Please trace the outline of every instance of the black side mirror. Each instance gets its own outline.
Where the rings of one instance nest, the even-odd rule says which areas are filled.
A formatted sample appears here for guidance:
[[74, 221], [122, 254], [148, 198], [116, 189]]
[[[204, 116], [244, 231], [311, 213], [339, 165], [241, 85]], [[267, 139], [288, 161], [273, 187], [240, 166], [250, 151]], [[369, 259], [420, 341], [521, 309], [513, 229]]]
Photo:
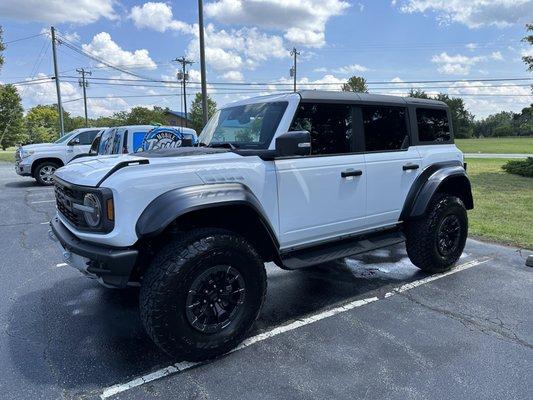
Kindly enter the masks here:
[[79, 137], [75, 137], [77, 138], [73, 138], [68, 144], [68, 146], [73, 146], [78, 145], [80, 144], [80, 140]]
[[276, 148], [277, 156], [281, 157], [294, 156], [303, 156], [310, 155], [311, 151], [311, 139], [309, 131], [291, 131], [286, 133], [285, 133], [276, 138]]

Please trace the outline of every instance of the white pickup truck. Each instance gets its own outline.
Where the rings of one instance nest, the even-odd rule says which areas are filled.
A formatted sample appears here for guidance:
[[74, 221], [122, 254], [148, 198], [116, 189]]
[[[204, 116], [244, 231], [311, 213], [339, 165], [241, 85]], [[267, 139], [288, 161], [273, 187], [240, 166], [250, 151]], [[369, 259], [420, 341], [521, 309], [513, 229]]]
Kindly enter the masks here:
[[32, 144], [19, 147], [16, 151], [15, 156], [16, 161], [15, 170], [20, 176], [32, 176], [40, 185], [53, 185], [53, 175], [57, 168], [67, 164], [71, 159], [80, 154], [88, 153], [92, 142], [98, 133], [107, 128], [99, 127], [97, 128], [82, 128], [74, 130], [66, 134], [53, 143]]

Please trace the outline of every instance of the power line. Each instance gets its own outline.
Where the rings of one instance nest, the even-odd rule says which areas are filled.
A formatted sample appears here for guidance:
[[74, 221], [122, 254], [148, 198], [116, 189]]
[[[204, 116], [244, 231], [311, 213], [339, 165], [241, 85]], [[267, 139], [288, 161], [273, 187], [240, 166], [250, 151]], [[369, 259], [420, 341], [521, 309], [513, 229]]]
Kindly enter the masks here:
[[46, 35], [48, 35], [48, 32], [41, 32], [41, 33], [25, 37], [20, 38], [13, 40], [5, 42], [3, 43], [6, 45], [15, 43], [26, 40], [41, 36]]
[[[420, 83], [441, 83], [472, 82], [495, 82], [518, 81], [528, 81], [533, 80], [533, 77], [524, 77], [522, 78], [516, 77], [514, 78], [483, 78], [436, 80], [422, 80], [400, 81], [371, 81], [367, 82], [367, 85], [378, 85], [387, 84], [398, 85]], [[209, 85], [220, 85], [243, 86], [293, 86], [293, 83], [283, 82], [208, 82]], [[96, 80], [118, 81], [133, 82], [144, 82], [165, 83], [174, 84], [177, 82], [174, 81], [158, 79], [141, 79], [115, 78], [93, 77], [89, 79]], [[311, 86], [317, 86], [340, 85], [345, 82], [299, 82], [300, 85]], [[189, 81], [190, 84], [199, 84], [201, 82]], [[72, 78], [72, 76], [62, 76], [66, 78]]]

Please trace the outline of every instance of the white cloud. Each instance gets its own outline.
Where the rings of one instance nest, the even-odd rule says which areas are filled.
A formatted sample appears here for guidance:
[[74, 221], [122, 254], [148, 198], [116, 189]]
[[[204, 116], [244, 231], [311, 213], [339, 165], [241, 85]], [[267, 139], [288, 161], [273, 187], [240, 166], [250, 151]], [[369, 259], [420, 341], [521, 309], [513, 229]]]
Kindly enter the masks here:
[[491, 58], [494, 60], [499, 61], [503, 60], [503, 57], [500, 51], [495, 51], [491, 53]]
[[444, 24], [454, 22], [461, 23], [471, 28], [476, 28], [489, 25], [503, 27], [515, 24], [522, 24], [531, 22], [533, 19], [533, 0], [426, 0], [405, 0], [399, 9], [405, 13], [424, 13], [431, 12], [435, 13], [438, 21]]
[[92, 23], [101, 18], [106, 18], [112, 20], [118, 19], [113, 9], [114, 0], [56, 0], [52, 1], [32, 0], [2, 0], [0, 3], [0, 14], [3, 19], [13, 19], [23, 21], [39, 22], [48, 24], [69, 23], [84, 25]]
[[134, 6], [131, 11], [130, 17], [133, 21], [135, 26], [139, 28], [149, 28], [160, 32], [164, 32], [168, 30], [179, 31], [186, 33], [192, 33], [193, 26], [178, 20], [174, 20], [172, 10], [169, 4], [158, 2], [148, 2], [140, 6]]
[[497, 113], [503, 110], [508, 111], [519, 112], [522, 108], [527, 107], [532, 102], [533, 96], [531, 96], [530, 87], [512, 86], [499, 86], [488, 83], [480, 82], [458, 82], [452, 85], [457, 88], [449, 88], [450, 92], [452, 92], [454, 97], [459, 97], [463, 96], [465, 103], [469, 110], [478, 118], [483, 118], [491, 114]]
[[207, 16], [227, 24], [249, 25], [284, 31], [286, 39], [295, 44], [313, 47], [322, 47], [325, 43], [325, 27], [328, 20], [335, 16], [341, 15], [350, 5], [347, 1], [339, 0], [220, 0], [205, 4], [205, 12]]
[[234, 82], [242, 82], [244, 79], [242, 72], [234, 70], [226, 72], [222, 76], [221, 74], [221, 78], [227, 81]]
[[[18, 89], [21, 95], [23, 101], [26, 108], [30, 108], [39, 104], [50, 104], [57, 101], [56, 88], [54, 80], [47, 80], [42, 83], [20, 86]], [[61, 82], [60, 86], [61, 88], [62, 100], [65, 101], [74, 99], [80, 97], [80, 94], [77, 86], [67, 82]], [[36, 80], [48, 77], [45, 73], [40, 73], [35, 76]]]
[[346, 66], [340, 67], [332, 70], [332, 72], [337, 73], [344, 74], [359, 73], [368, 71], [368, 68], [364, 66], [357, 64], [352, 64]]
[[456, 55], [448, 55], [446, 51], [441, 53], [433, 56], [430, 61], [438, 65], [437, 69], [440, 73], [452, 75], [466, 75], [469, 73], [472, 66], [486, 59], [485, 57], [481, 56], [470, 57], [458, 54]]
[[116, 43], [112, 39], [109, 33], [105, 32], [101, 32], [94, 36], [90, 43], [82, 45], [83, 50], [97, 57], [105, 60], [112, 64], [126, 67], [133, 66], [145, 69], [156, 69], [156, 63], [150, 58], [148, 50], [144, 49], [136, 50], [132, 52], [124, 50]]
[[472, 51], [474, 50], [479, 46], [475, 43], [469, 43], [465, 45], [465, 47]]
[[[207, 62], [211, 68], [217, 71], [232, 70], [239, 70], [243, 68], [254, 69], [261, 63], [274, 58], [279, 58], [288, 57], [289, 53], [284, 47], [282, 38], [274, 35], [268, 35], [259, 31], [257, 28], [249, 28], [233, 29], [228, 31], [224, 30], [217, 30], [212, 24], [208, 24], [205, 30], [206, 48], [205, 50]], [[198, 35], [195, 31], [195, 39], [188, 44], [187, 57], [198, 60], [199, 54]]]
[[323, 73], [329, 72], [339, 74], [348, 75], [346, 74], [351, 74], [360, 73], [368, 71], [368, 68], [359, 64], [352, 64], [348, 65], [329, 69], [325, 67], [320, 67], [316, 68], [313, 70], [314, 72]]

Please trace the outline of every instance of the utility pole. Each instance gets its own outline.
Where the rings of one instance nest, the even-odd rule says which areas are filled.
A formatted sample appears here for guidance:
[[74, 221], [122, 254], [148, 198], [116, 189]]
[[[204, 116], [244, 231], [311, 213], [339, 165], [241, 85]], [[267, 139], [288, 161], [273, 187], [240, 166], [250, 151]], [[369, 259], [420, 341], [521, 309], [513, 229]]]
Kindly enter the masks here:
[[202, 105], [203, 117], [203, 125], [206, 126], [208, 119], [208, 108], [207, 95], [206, 76], [205, 53], [204, 31], [203, 12], [203, 0], [198, 0], [199, 26], [199, 36], [200, 54], [201, 76]]
[[193, 61], [188, 60], [182, 56], [181, 58], [177, 58], [172, 61], [180, 63], [182, 67], [182, 71], [177, 73], [177, 79], [182, 82], [183, 97], [183, 101], [185, 118], [185, 127], [188, 127], [187, 103], [186, 94], [186, 83], [189, 79], [189, 75], [186, 71], [186, 66], [193, 64]]
[[55, 29], [52, 25], [51, 30], [51, 35], [53, 56], [54, 70], [56, 88], [57, 96], [59, 117], [60, 127], [60, 136], [64, 136], [64, 127], [63, 110], [61, 98], [60, 81], [58, 71], [58, 64], [57, 59], [56, 44]]
[[290, 76], [293, 77], [293, 83], [294, 81], [293, 87], [293, 91], [296, 92], [297, 88], [297, 56], [301, 53], [297, 51], [295, 47], [294, 46], [290, 53], [290, 55], [294, 57], [293, 61], [293, 65], [291, 69], [290, 70]]
[[83, 89], [84, 106], [85, 116], [85, 127], [88, 127], [88, 122], [87, 103], [86, 88], [88, 87], [88, 83], [85, 77], [88, 73], [88, 75], [92, 75], [93, 74], [89, 71], [85, 71], [85, 70], [86, 69], [82, 68], [80, 69], [76, 69], [76, 70], [80, 75], [81, 73], [81, 77], [79, 80], [79, 84]]

